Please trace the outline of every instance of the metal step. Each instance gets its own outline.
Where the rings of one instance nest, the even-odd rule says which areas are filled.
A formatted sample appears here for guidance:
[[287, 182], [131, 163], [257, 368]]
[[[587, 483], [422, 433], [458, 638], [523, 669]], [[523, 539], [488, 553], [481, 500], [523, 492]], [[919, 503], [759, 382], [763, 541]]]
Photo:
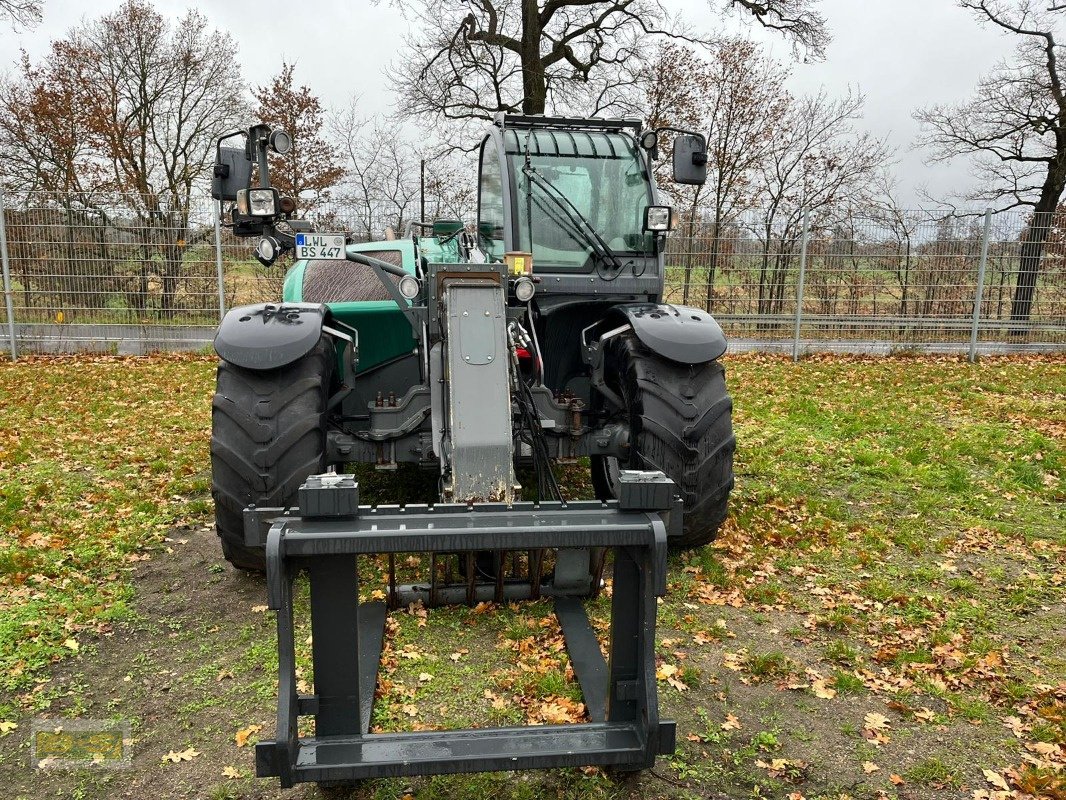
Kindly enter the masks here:
[[[641, 768], [648, 766], [649, 755], [641, 734], [641, 725], [634, 723], [589, 723], [576, 725], [495, 728], [368, 735], [364, 737], [327, 737], [300, 740], [295, 769], [297, 781], [351, 780], [373, 778], [589, 765]], [[673, 752], [674, 722], [660, 723], [659, 752]]]

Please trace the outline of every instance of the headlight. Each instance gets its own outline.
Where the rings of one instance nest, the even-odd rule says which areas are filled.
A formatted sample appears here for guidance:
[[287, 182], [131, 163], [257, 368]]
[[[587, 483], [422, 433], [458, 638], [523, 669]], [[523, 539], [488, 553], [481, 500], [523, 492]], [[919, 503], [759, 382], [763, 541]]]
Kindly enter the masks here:
[[251, 216], [259, 216], [266, 217], [273, 216], [277, 213], [278, 203], [278, 198], [276, 190], [271, 188], [262, 188], [260, 189], [250, 189], [248, 192], [249, 212]]
[[281, 250], [280, 242], [272, 237], [266, 236], [260, 239], [255, 250], [255, 257], [266, 267], [271, 266], [280, 254]]
[[398, 288], [401, 295], [409, 300], [413, 300], [418, 296], [421, 287], [419, 281], [410, 274], [401, 278], [398, 283]]
[[516, 299], [520, 302], [525, 303], [529, 301], [533, 296], [535, 292], [535, 285], [531, 279], [527, 277], [518, 278], [514, 283], [514, 290]]
[[671, 230], [673, 221], [672, 208], [668, 206], [649, 206], [645, 209], [644, 222], [644, 231], [663, 232]]

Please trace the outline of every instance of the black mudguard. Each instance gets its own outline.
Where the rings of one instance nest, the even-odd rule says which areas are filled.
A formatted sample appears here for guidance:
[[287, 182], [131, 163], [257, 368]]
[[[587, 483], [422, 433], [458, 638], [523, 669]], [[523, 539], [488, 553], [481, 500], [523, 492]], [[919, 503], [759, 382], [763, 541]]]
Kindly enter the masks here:
[[305, 303], [284, 303], [280, 304], [257, 304], [234, 308], [226, 314], [215, 336], [214, 349], [223, 360], [239, 367], [255, 370], [275, 369], [291, 363], [309, 353], [320, 340], [323, 325], [330, 314], [325, 305]]
[[636, 303], [616, 306], [612, 311], [623, 316], [630, 325], [640, 342], [657, 354], [677, 362], [687, 364], [705, 363], [717, 359], [725, 352], [727, 345], [726, 338], [719, 324], [709, 313], [701, 309], [670, 304]]

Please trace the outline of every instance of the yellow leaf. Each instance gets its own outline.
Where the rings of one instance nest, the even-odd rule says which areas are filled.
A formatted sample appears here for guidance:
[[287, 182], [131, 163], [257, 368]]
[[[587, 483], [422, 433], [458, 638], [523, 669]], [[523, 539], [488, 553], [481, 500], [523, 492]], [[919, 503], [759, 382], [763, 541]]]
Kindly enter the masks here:
[[[1057, 755], [1059, 751], [1058, 745], [1052, 743], [1040, 742], [1032, 742], [1025, 745], [1026, 749], [1044, 756], [1050, 756]], [[0, 730], [2, 730], [3, 723], [0, 723]]]
[[256, 605], [251, 608], [253, 613], [262, 613], [268, 610], [268, 605]]
[[18, 728], [18, 724], [12, 721], [0, 720], [0, 735], [7, 735], [12, 731]]
[[235, 742], [238, 747], [243, 747], [247, 745], [250, 737], [261, 729], [261, 725], [252, 725], [238, 730], [235, 735]]
[[811, 685], [811, 689], [815, 696], [821, 699], [833, 699], [837, 694], [836, 690], [829, 686], [826, 679], [820, 678], [813, 681]]
[[689, 689], [688, 685], [687, 685], [680, 680], [673, 677], [667, 678], [667, 683], [678, 691], [682, 693], [687, 692]]
[[56, 322], [59, 324], [63, 324], [65, 320], [65, 314], [61, 311], [57, 311], [55, 317]]
[[244, 774], [239, 770], [230, 765], [223, 768], [221, 773], [223, 777], [238, 779], [244, 777]]
[[174, 763], [185, 761], [190, 761], [201, 754], [200, 752], [191, 747], [182, 751], [170, 751], [164, 756], [164, 760]]
[[864, 727], [871, 730], [876, 730], [888, 728], [890, 723], [889, 718], [881, 714], [874, 712], [870, 712], [864, 716]]
[[867, 774], [871, 774], [880, 771], [880, 767], [876, 764], [869, 761], [865, 761], [862, 765], [863, 772]]
[[999, 789], [1009, 792], [1010, 788], [1006, 780], [1003, 776], [996, 772], [985, 768], [982, 772], [987, 782]]
[[432, 680], [434, 676], [431, 673], [423, 672], [419, 674], [418, 679], [420, 683], [426, 683]]
[[67, 638], [64, 642], [64, 646], [77, 653], [79, 649], [79, 643], [73, 638]]
[[678, 670], [676, 666], [668, 664], [664, 664], [659, 667], [656, 673], [657, 679], [665, 681], [677, 674]]

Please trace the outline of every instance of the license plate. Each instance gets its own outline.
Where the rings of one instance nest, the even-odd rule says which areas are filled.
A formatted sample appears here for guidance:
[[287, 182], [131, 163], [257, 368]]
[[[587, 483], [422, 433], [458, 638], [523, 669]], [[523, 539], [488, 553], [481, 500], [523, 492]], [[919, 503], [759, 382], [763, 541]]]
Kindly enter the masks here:
[[298, 261], [302, 259], [313, 260], [346, 260], [345, 253], [345, 239], [344, 235], [297, 233], [295, 237], [295, 257]]

